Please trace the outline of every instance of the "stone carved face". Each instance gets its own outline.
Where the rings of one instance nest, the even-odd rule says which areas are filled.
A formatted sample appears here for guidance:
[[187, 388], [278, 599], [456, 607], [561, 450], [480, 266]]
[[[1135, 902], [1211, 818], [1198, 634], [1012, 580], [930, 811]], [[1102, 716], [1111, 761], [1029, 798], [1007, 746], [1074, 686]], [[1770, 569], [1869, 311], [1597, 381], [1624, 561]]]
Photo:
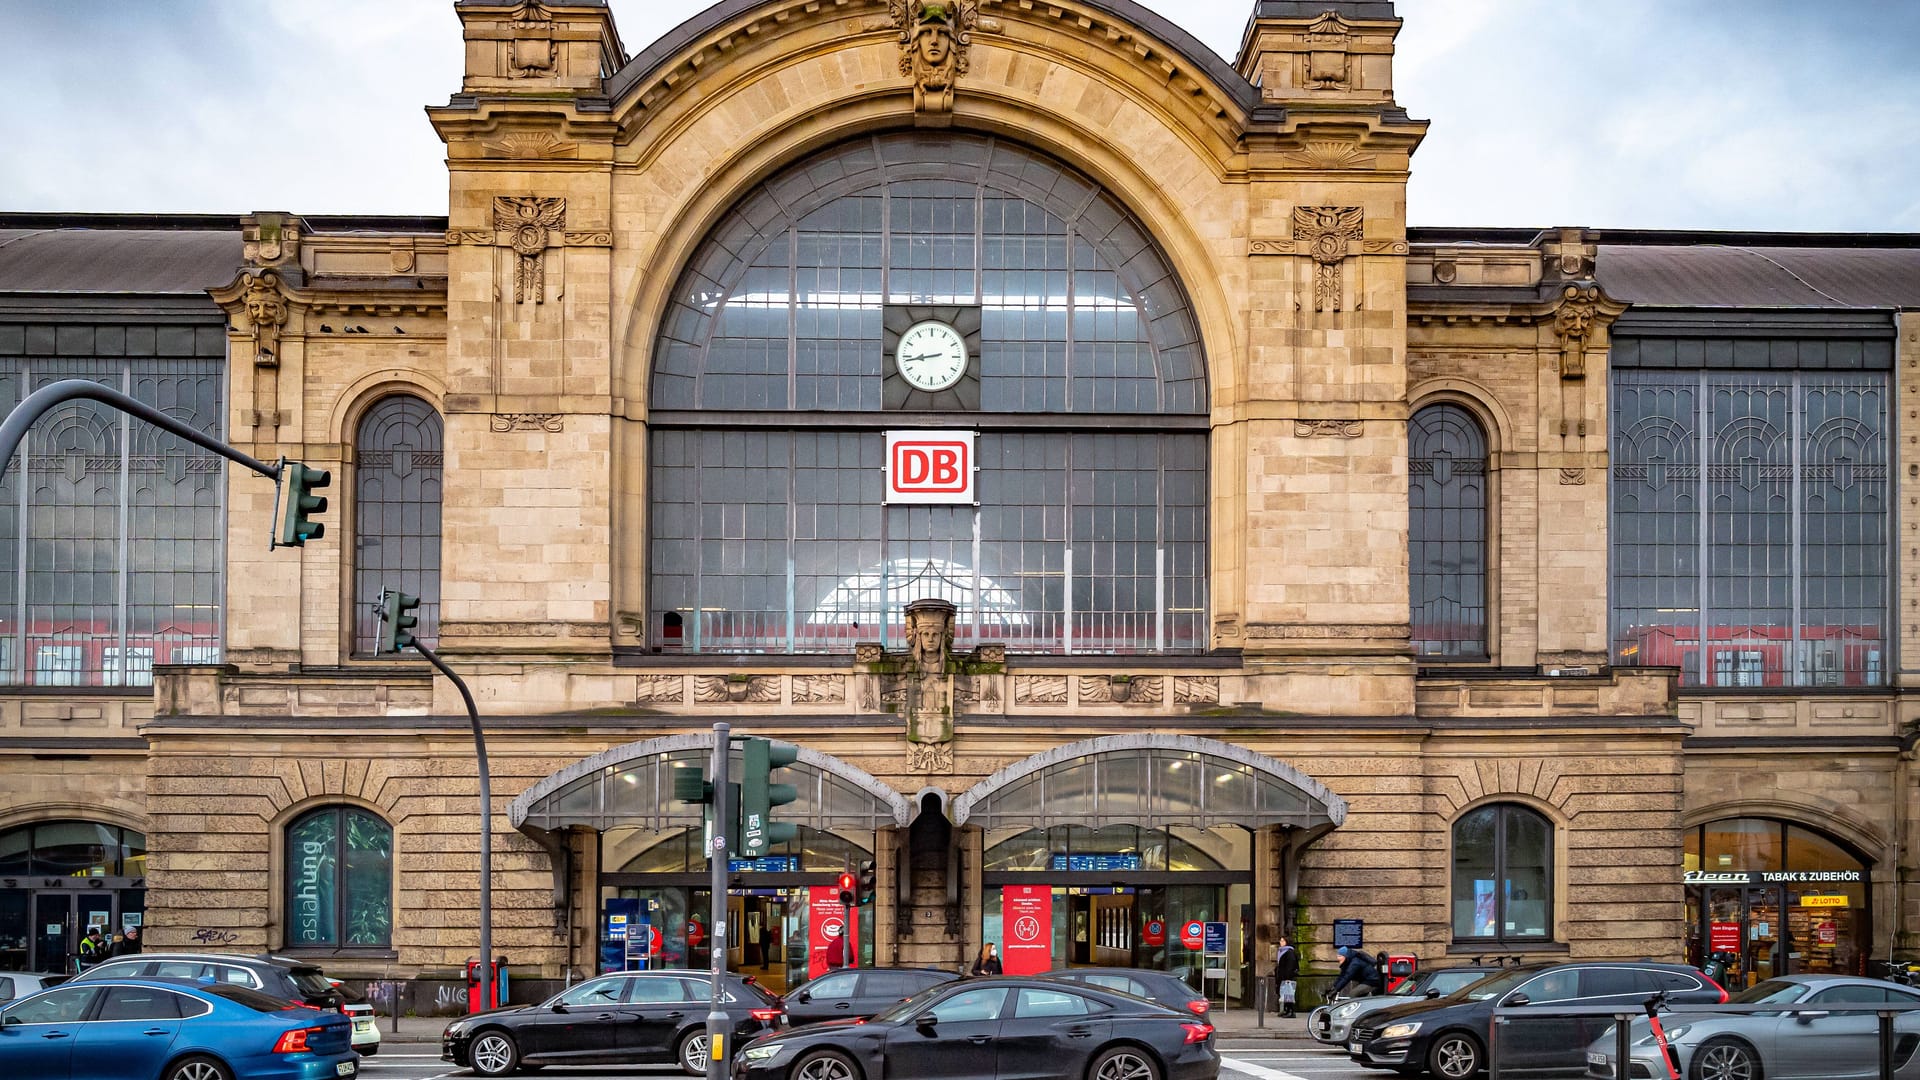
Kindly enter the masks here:
[[917, 666], [924, 671], [938, 671], [944, 669], [948, 642], [948, 631], [944, 615], [937, 611], [922, 611], [913, 614], [909, 634], [912, 655]]
[[952, 44], [947, 29], [940, 25], [927, 25], [921, 27], [917, 34], [916, 46], [920, 61], [931, 68], [939, 68], [946, 64], [952, 53]]

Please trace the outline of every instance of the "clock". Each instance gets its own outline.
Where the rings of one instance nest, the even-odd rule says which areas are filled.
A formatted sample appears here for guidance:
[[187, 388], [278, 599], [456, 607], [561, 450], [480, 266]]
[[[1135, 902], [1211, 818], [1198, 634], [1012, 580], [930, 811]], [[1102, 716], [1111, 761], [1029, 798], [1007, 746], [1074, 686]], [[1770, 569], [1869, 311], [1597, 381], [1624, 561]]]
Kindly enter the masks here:
[[964, 337], [952, 324], [938, 320], [923, 320], [912, 325], [901, 334], [895, 352], [896, 367], [905, 382], [915, 389], [929, 392], [945, 390], [959, 382], [966, 372], [969, 358]]

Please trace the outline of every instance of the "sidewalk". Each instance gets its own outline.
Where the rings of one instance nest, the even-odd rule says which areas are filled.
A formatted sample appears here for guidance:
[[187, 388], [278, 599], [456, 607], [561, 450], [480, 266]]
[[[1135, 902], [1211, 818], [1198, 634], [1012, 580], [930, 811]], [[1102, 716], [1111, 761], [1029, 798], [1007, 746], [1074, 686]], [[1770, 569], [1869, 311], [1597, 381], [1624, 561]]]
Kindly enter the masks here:
[[1209, 1013], [1207, 1019], [1213, 1023], [1218, 1037], [1242, 1039], [1260, 1039], [1312, 1041], [1306, 1030], [1307, 1010], [1302, 1010], [1293, 1019], [1282, 1019], [1275, 1014], [1266, 1014], [1263, 1027], [1253, 1009], [1222, 1009], [1216, 1008]]

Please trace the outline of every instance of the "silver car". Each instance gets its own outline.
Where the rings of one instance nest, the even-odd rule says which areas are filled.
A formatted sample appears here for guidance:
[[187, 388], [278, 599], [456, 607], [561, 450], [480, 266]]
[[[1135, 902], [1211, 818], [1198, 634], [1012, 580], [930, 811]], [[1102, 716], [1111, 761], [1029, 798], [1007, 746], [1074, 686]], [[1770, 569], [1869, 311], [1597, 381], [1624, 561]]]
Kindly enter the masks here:
[[7, 972], [0, 972], [0, 1003], [6, 1002], [21, 998], [66, 981], [69, 976], [54, 974]]
[[[1730, 998], [1732, 1004], [1793, 1004], [1812, 1007], [1798, 1014], [1761, 1012], [1724, 1015], [1700, 1013], [1665, 1014], [1661, 1021], [1683, 1076], [1704, 1080], [1841, 1080], [1879, 1076], [1878, 1017], [1872, 1012], [1826, 1012], [1816, 1009], [1821, 1004], [1889, 1004], [1920, 1007], [1920, 991], [1881, 980], [1835, 975], [1793, 975], [1766, 980]], [[1630, 1075], [1639, 1079], [1669, 1075], [1645, 1018], [1634, 1021], [1631, 1033]], [[1896, 1078], [1920, 1079], [1920, 1056], [1910, 1050], [1920, 1032], [1920, 1011], [1895, 1016]], [[1615, 1078], [1616, 1034], [1611, 1027], [1587, 1048], [1588, 1077]]]
[[1374, 1011], [1420, 998], [1435, 998], [1447, 996], [1504, 969], [1497, 966], [1479, 964], [1425, 970], [1402, 981], [1391, 993], [1348, 999], [1313, 1009], [1308, 1018], [1307, 1031], [1316, 1041], [1344, 1047], [1356, 1019]]

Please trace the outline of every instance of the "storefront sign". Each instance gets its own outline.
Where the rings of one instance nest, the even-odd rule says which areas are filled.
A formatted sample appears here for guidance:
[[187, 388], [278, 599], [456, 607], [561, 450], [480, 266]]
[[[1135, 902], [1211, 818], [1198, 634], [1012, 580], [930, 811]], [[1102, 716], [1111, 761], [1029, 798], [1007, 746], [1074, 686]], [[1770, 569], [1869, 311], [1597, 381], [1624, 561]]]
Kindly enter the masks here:
[[1205, 946], [1205, 924], [1198, 920], [1189, 920], [1182, 924], [1180, 935], [1181, 942], [1188, 950], [1199, 951]]
[[846, 905], [840, 902], [840, 891], [837, 885], [809, 887], [809, 903], [807, 916], [809, 948], [808, 978], [813, 978], [835, 969], [858, 966], [858, 934], [857, 921]]
[[607, 928], [606, 937], [610, 940], [623, 941], [627, 940], [629, 915], [625, 914], [608, 914], [607, 919]]
[[1010, 885], [1002, 888], [1003, 968], [1006, 975], [1036, 974], [1053, 968], [1052, 945], [1052, 888], [1044, 885]]
[[974, 483], [974, 431], [897, 430], [886, 432], [885, 502], [889, 504], [971, 504], [975, 502]]
[[1147, 921], [1144, 925], [1141, 937], [1143, 944], [1156, 947], [1165, 945], [1166, 939], [1166, 923], [1158, 917]]
[[1687, 885], [1753, 885], [1831, 883], [1857, 883], [1863, 881], [1863, 871], [1856, 869], [1843, 870], [1769, 871], [1686, 871], [1682, 882]]
[[1712, 922], [1710, 926], [1709, 942], [1711, 951], [1739, 952], [1741, 948], [1741, 928], [1739, 922]]
[[1209, 921], [1204, 924], [1204, 954], [1208, 956], [1224, 956], [1227, 951], [1227, 940], [1228, 924], [1223, 921]]
[[1809, 895], [1800, 897], [1799, 906], [1813, 908], [1841, 908], [1851, 906], [1851, 899], [1845, 896], [1825, 895]]

